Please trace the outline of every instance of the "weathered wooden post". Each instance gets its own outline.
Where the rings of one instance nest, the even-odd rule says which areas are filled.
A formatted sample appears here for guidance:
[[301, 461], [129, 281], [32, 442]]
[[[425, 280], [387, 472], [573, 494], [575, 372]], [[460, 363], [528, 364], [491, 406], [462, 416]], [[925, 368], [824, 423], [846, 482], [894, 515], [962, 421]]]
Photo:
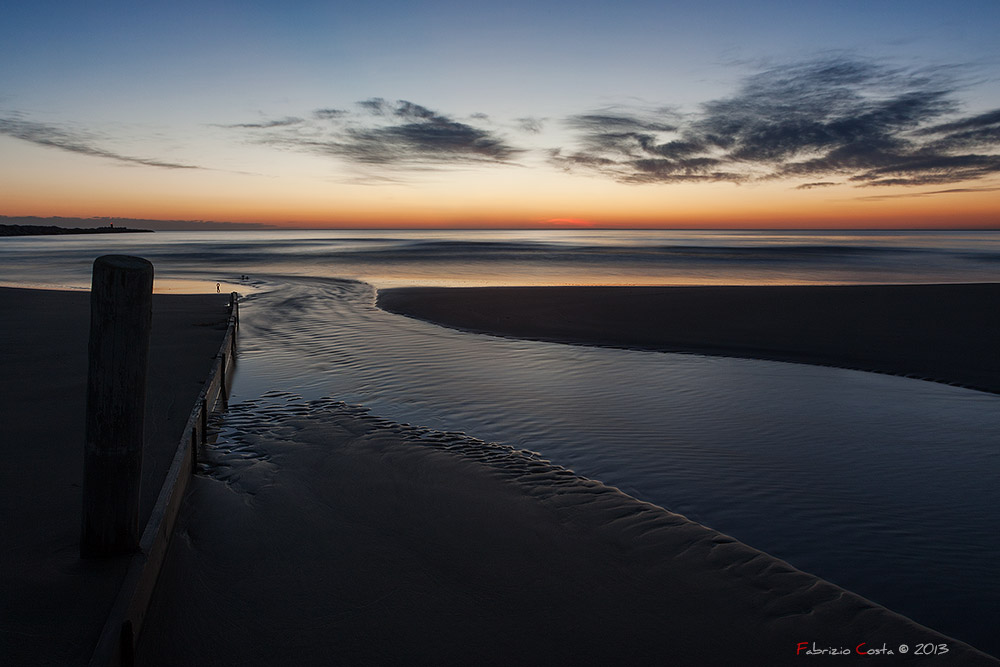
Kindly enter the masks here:
[[107, 255], [96, 259], [93, 266], [83, 493], [83, 515], [81, 555], [87, 557], [118, 555], [135, 551], [139, 543], [139, 507], [147, 365], [151, 322], [153, 268], [150, 262], [138, 257]]

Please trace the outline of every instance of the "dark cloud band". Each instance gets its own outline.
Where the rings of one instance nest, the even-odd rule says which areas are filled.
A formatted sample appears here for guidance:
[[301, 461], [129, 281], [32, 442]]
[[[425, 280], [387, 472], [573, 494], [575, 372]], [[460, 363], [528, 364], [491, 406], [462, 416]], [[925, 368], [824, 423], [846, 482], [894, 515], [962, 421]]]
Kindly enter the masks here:
[[1000, 109], [959, 119], [958, 85], [941, 71], [907, 72], [849, 59], [833, 59], [772, 69], [747, 78], [735, 95], [703, 104], [698, 112], [684, 118], [668, 112], [641, 113], [623, 109], [571, 116], [564, 124], [577, 135], [576, 147], [551, 151], [551, 162], [567, 170], [588, 170], [630, 183], [659, 183], [705, 181], [746, 182], [773, 179], [814, 179], [798, 187], [806, 189], [833, 184], [831, 176], [859, 186], [948, 184], [1000, 173]]
[[489, 117], [479, 114], [464, 122], [406, 100], [391, 102], [381, 98], [373, 98], [356, 103], [356, 112], [336, 109], [320, 109], [313, 112], [310, 119], [291, 118], [257, 123], [236, 124], [226, 126], [235, 129], [269, 130], [256, 136], [255, 141], [282, 147], [338, 157], [365, 165], [394, 168], [423, 169], [472, 163], [489, 163], [506, 164], [523, 153], [494, 132], [472, 123], [487, 121]]

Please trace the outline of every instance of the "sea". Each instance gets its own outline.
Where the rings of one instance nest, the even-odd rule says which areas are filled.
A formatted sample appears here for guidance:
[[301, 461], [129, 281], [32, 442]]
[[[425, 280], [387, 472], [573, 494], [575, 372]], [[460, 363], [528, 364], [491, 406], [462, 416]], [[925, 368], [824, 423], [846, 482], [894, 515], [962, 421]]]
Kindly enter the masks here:
[[247, 411], [323, 399], [341, 401], [389, 421], [515, 447], [717, 530], [983, 650], [1000, 656], [1000, 567], [1000, 395], [896, 376], [790, 363], [565, 345], [461, 332], [382, 311], [375, 306], [377, 290], [401, 286], [544, 285], [735, 285], [979, 283], [1000, 281], [1000, 231], [778, 231], [546, 230], [531, 231], [297, 230], [132, 234], [0, 238], [0, 285], [87, 290], [93, 258], [103, 254], [134, 254], [153, 261], [158, 292], [238, 291], [242, 296], [240, 351], [230, 404]]

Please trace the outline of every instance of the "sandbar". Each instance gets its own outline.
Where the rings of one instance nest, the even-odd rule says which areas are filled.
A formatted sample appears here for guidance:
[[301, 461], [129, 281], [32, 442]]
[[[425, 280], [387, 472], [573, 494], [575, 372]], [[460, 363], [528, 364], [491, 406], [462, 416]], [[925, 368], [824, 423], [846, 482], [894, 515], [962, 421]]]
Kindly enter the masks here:
[[731, 356], [836, 366], [926, 379], [1000, 394], [1000, 283], [981, 284], [765, 286], [605, 287], [550, 287], [400, 288], [380, 290], [377, 305], [388, 311], [463, 330], [496, 335], [558, 342]]

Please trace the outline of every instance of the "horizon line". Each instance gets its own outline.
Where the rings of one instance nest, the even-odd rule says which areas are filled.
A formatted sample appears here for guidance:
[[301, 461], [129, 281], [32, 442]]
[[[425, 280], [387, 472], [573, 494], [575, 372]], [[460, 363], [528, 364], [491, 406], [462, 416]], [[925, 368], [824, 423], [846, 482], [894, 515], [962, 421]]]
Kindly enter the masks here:
[[856, 231], [1000, 231], [1000, 222], [979, 226], [839, 226], [835, 225], [811, 226], [735, 226], [730, 225], [680, 226], [590, 224], [576, 226], [535, 224], [513, 224], [509, 226], [477, 225], [445, 225], [441, 226], [407, 225], [346, 225], [333, 223], [313, 225], [301, 223], [259, 222], [194, 219], [160, 218], [140, 218], [117, 216], [66, 216], [0, 215], [0, 224], [26, 224], [8, 220], [29, 220], [45, 222], [65, 221], [64, 224], [105, 221], [143, 223], [234, 226], [256, 228], [252, 230], [198, 229], [186, 229], [177, 231], [443, 231], [607, 231]]

